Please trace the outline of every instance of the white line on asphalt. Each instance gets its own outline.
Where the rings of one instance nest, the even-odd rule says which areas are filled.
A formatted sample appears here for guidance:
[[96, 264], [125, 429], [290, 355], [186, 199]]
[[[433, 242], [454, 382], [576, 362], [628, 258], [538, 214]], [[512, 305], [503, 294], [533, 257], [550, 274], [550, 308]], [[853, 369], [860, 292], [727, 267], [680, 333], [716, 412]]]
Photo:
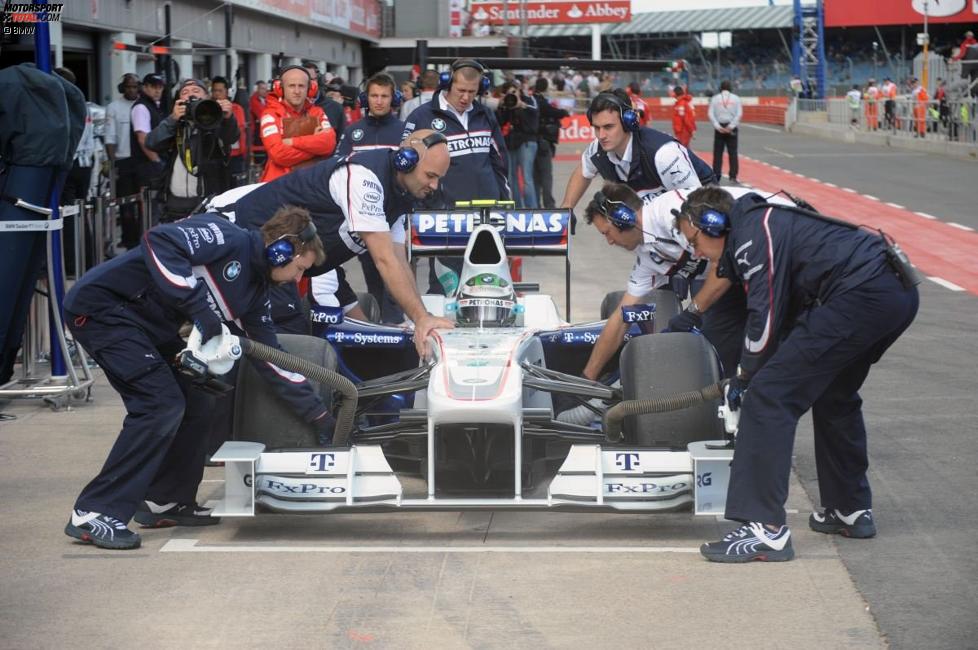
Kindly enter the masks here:
[[866, 194], [863, 195], [863, 196], [868, 199], [877, 201], [881, 200], [879, 198], [872, 195]]
[[842, 189], [847, 192], [852, 193], [857, 193], [856, 190], [850, 188], [844, 187]]
[[474, 546], [298, 546], [216, 545], [198, 546], [198, 539], [171, 539], [161, 548], [159, 552], [196, 552], [219, 553], [235, 552], [260, 553], [329, 553], [338, 554], [361, 553], [492, 553], [533, 554], [548, 553], [624, 554], [633, 553], [697, 553], [699, 548], [690, 547], [620, 546]]
[[937, 220], [937, 217], [934, 216], [927, 213], [917, 211], [917, 212], [914, 213], [924, 218], [931, 220]]
[[750, 124], [743, 123], [739, 125], [742, 127], [748, 127], [754, 129], [775, 133], [783, 133], [783, 129], [779, 129]]
[[891, 207], [898, 209], [905, 209], [905, 206], [898, 204], [890, 202], [886, 202], [885, 204]]
[[829, 187], [834, 188], [838, 188], [838, 186], [837, 185], [830, 182], [824, 181], [822, 183]]
[[968, 226], [954, 222], [948, 222], [948, 225], [962, 230], [969, 231], [974, 231], [975, 229], [969, 226]]
[[933, 276], [928, 276], [929, 280], [941, 286], [953, 291], [964, 291], [964, 288], [957, 285], [942, 278]]
[[764, 146], [763, 149], [771, 152], [777, 154], [784, 156], [788, 158], [794, 158], [796, 157], [792, 154], [770, 147]]

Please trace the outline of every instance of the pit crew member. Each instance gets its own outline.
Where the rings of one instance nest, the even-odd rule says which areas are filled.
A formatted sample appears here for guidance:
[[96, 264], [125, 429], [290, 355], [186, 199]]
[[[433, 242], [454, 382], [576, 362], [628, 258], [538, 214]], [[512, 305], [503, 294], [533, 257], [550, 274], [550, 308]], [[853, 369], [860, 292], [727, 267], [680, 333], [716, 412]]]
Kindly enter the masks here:
[[812, 409], [816, 460], [822, 511], [811, 514], [809, 525], [815, 531], [857, 537], [875, 536], [868, 468], [866, 432], [858, 392], [872, 366], [908, 327], [916, 315], [919, 302], [913, 270], [880, 235], [798, 208], [770, 206], [754, 193], [736, 199], [718, 188], [704, 188], [691, 193], [677, 218], [677, 226], [698, 255], [717, 262], [719, 276], [741, 280], [747, 288], [748, 319], [738, 374], [728, 387], [727, 404], [741, 410], [724, 517], [745, 523], [719, 541], [703, 545], [700, 552], [712, 562], [790, 561], [794, 554], [784, 512], [796, 426], [802, 414]]
[[[337, 148], [337, 154], [342, 155], [374, 149], [397, 149], [401, 141], [405, 123], [397, 118], [394, 111], [400, 107], [403, 97], [396, 84], [395, 80], [388, 74], [382, 72], [374, 75], [365, 82], [365, 91], [360, 94], [359, 101], [367, 115], [350, 126], [343, 135]], [[399, 323], [404, 320], [404, 315], [385, 290], [383, 281], [370, 256], [359, 256], [368, 292], [373, 295], [381, 309], [381, 318], [382, 322]]]
[[[427, 207], [452, 209], [456, 201], [480, 199], [493, 200], [506, 200], [511, 198], [511, 189], [508, 184], [508, 164], [505, 140], [492, 110], [488, 109], [478, 98], [488, 92], [491, 85], [487, 70], [478, 62], [470, 59], [458, 59], [451, 65], [451, 69], [440, 77], [439, 88], [430, 101], [423, 103], [407, 118], [403, 137], [406, 138], [417, 129], [432, 129], [446, 135], [451, 156], [451, 166], [441, 185], [439, 193], [430, 200]], [[429, 293], [452, 294], [456, 288], [462, 265], [461, 257], [432, 258], [429, 274]]]
[[[203, 471], [206, 436], [200, 436], [200, 418], [206, 418], [207, 400], [175, 366], [175, 357], [185, 345], [178, 332], [185, 321], [193, 322], [203, 342], [223, 335], [223, 326], [262, 343], [279, 347], [269, 313], [268, 290], [271, 283], [294, 282], [307, 268], [323, 261], [324, 251], [307, 211], [289, 206], [278, 211], [259, 231], [244, 231], [215, 214], [200, 214], [147, 231], [140, 246], [87, 272], [65, 297], [65, 320], [74, 337], [100, 365], [111, 385], [119, 392], [128, 412], [121, 431], [99, 474], [79, 493], [64, 533], [108, 550], [138, 548], [141, 537], [126, 526], [132, 516], [142, 525], [205, 525], [219, 522], [194, 502]], [[255, 365], [279, 395], [324, 438], [331, 438], [335, 420], [304, 377], [265, 363]]]
[[581, 160], [569, 179], [561, 205], [562, 209], [573, 209], [586, 191], [593, 178], [600, 175], [605, 181], [628, 184], [644, 201], [669, 190], [683, 188], [692, 189], [715, 182], [712, 168], [672, 137], [657, 130], [640, 126], [638, 113], [632, 109], [628, 96], [621, 90], [599, 93], [592, 101], [586, 114], [596, 136], [582, 155]]
[[[452, 321], [432, 315], [425, 310], [406, 259], [404, 220], [403, 215], [412, 212], [417, 201], [425, 199], [435, 191], [450, 165], [446, 136], [430, 130], [419, 130], [409, 136], [396, 151], [377, 150], [354, 153], [345, 157], [334, 157], [308, 168], [298, 170], [249, 192], [233, 203], [224, 203], [219, 210], [229, 217], [233, 215], [237, 224], [249, 229], [258, 229], [278, 206], [292, 204], [308, 209], [324, 243], [327, 260], [309, 269], [306, 275], [315, 276], [338, 267], [351, 258], [369, 252], [379, 271], [387, 289], [414, 324], [416, 346], [420, 355], [424, 355], [427, 336], [435, 328], [452, 326]], [[273, 303], [273, 312], [281, 313], [282, 309]], [[296, 292], [294, 304], [299, 304]]]
[[[585, 209], [585, 220], [594, 226], [609, 244], [636, 251], [636, 260], [624, 295], [619, 305], [608, 318], [582, 373], [584, 377], [595, 380], [622, 343], [627, 327], [623, 320], [620, 307], [639, 303], [649, 291], [666, 287], [673, 278], [706, 277], [686, 311], [670, 320], [669, 330], [682, 331], [703, 327], [700, 310], [706, 310], [720, 326], [708, 329], [705, 333], [718, 352], [725, 377], [733, 376], [739, 356], [746, 313], [742, 302], [718, 299], [730, 288], [730, 281], [718, 278], [711, 271], [705, 271], [708, 260], [694, 254], [693, 248], [675, 227], [674, 211], [678, 211], [692, 190], [672, 190], [645, 203], [625, 184], [607, 182]], [[751, 191], [743, 188], [723, 188], [732, 196], [739, 197]], [[775, 196], [769, 200], [791, 204], [787, 199]]]

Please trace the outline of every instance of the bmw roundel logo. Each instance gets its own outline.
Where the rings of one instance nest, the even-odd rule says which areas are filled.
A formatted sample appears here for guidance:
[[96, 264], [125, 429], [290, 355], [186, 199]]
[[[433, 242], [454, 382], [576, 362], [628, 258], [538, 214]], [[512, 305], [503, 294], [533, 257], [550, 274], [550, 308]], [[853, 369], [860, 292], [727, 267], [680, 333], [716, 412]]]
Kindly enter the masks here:
[[223, 276], [228, 282], [233, 281], [240, 275], [241, 269], [240, 261], [234, 260], [225, 265], [223, 272]]
[[358, 128], [352, 131], [351, 137], [355, 141], [359, 141], [363, 138], [364, 134], [363, 129]]
[[442, 131], [446, 128], [446, 124], [444, 120], [440, 118], [434, 118], [431, 123], [431, 128], [438, 131]]

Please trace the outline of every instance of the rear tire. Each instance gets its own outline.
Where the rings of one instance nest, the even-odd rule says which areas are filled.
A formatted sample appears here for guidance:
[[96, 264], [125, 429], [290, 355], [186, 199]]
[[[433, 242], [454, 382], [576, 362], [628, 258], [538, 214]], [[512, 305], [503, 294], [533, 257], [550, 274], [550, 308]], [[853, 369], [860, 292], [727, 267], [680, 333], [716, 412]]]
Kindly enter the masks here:
[[[234, 424], [234, 439], [264, 443], [268, 449], [285, 448], [319, 447], [314, 428], [298, 417], [290, 406], [280, 399], [274, 390], [255, 368], [254, 363], [264, 363], [247, 359], [239, 364], [235, 393]], [[301, 335], [278, 334], [278, 340], [285, 351], [331, 370], [336, 369], [336, 358], [333, 349], [325, 339]], [[315, 390], [329, 408], [332, 400], [332, 390], [319, 382], [309, 380]]]
[[[656, 289], [645, 294], [640, 302], [655, 304], [654, 331], [661, 332], [667, 325], [669, 320], [681, 311], [678, 296], [671, 290]], [[617, 307], [625, 294], [624, 290], [606, 293], [601, 305], [600, 314], [602, 320], [607, 320]]]
[[[702, 388], [720, 380], [720, 371], [713, 348], [703, 336], [690, 333], [669, 333], [642, 336], [632, 339], [622, 350], [620, 361], [623, 394], [625, 400], [638, 400], [664, 397]], [[625, 417], [623, 427], [625, 444], [683, 449], [691, 442], [705, 440], [723, 440], [723, 426], [717, 415], [718, 400], [703, 403], [681, 411]]]
[[377, 323], [381, 323], [381, 308], [377, 300], [372, 294], [365, 292], [356, 292], [358, 303], [370, 322]]

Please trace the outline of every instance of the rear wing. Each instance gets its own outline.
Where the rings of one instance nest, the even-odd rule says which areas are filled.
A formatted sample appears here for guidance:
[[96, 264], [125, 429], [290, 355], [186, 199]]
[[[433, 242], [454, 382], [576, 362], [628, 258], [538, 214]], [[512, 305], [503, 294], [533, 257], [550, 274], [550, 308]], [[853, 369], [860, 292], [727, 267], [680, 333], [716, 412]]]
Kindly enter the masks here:
[[495, 225], [501, 236], [508, 256], [556, 256], [565, 258], [565, 289], [567, 310], [566, 319], [570, 321], [570, 236], [571, 210], [550, 210], [515, 209], [513, 201], [457, 201], [454, 210], [442, 210], [415, 212], [407, 215], [409, 259], [421, 257], [463, 255], [474, 227], [480, 224]]

